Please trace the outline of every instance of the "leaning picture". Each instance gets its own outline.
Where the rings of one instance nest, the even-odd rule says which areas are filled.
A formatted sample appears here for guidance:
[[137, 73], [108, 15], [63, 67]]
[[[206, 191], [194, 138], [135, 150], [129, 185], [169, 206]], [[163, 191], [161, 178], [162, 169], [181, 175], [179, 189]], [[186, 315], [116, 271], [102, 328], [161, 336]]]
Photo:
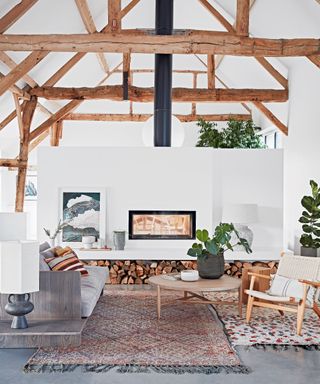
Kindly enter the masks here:
[[82, 242], [82, 236], [95, 236], [97, 240], [100, 236], [101, 200], [101, 192], [68, 192], [64, 191], [62, 194], [63, 221], [68, 224], [62, 229], [62, 242]]

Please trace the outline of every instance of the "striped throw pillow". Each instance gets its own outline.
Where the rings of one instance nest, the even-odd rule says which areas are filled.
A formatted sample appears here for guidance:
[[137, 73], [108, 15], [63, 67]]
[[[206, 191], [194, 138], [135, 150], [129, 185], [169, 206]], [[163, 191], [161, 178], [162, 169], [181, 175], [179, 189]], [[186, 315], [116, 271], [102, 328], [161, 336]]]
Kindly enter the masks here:
[[52, 271], [79, 271], [81, 274], [81, 276], [88, 276], [89, 274], [87, 270], [85, 268], [83, 264], [73, 252], [69, 252], [61, 256], [52, 257], [45, 260]]

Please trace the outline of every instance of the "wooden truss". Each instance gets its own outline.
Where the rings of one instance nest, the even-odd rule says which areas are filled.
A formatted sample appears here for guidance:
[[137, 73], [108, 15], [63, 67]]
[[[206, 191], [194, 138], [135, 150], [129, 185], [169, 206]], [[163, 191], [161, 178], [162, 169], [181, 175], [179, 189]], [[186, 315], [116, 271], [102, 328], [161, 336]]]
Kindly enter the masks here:
[[[88, 34], [68, 35], [14, 35], [3, 34], [39, 0], [22, 0], [0, 19], [0, 61], [9, 68], [9, 73], [5, 75], [0, 73], [0, 96], [9, 90], [13, 94], [15, 109], [0, 122], [0, 131], [17, 117], [20, 136], [20, 154], [14, 159], [0, 159], [0, 166], [18, 168], [16, 211], [22, 211], [26, 172], [28, 164], [28, 154], [50, 135], [50, 144], [57, 147], [62, 136], [64, 120], [121, 121], [143, 122], [150, 118], [150, 114], [135, 114], [133, 110], [133, 102], [153, 102], [153, 89], [135, 87], [133, 80], [135, 74], [154, 71], [149, 69], [132, 69], [131, 64], [131, 53], [155, 53], [196, 54], [206, 69], [202, 71], [182, 70], [173, 72], [190, 73], [193, 79], [193, 88], [173, 88], [173, 102], [187, 102], [191, 104], [190, 115], [176, 115], [181, 122], [197, 121], [200, 117], [213, 121], [224, 121], [230, 118], [241, 120], [251, 119], [251, 104], [260, 111], [284, 134], [288, 134], [288, 128], [266, 107], [265, 102], [285, 102], [288, 98], [288, 81], [265, 57], [304, 56], [320, 68], [320, 39], [273, 39], [257, 38], [250, 35], [249, 14], [255, 0], [237, 0], [237, 12], [234, 24], [230, 23], [209, 0], [197, 0], [225, 28], [225, 32], [190, 30], [175, 30], [173, 36], [156, 36], [152, 30], [122, 30], [122, 20], [141, 0], [132, 0], [122, 9], [120, 0], [108, 0], [108, 19], [104, 28], [98, 31], [89, 8], [87, 0], [74, 0]], [[217, 72], [224, 55], [252, 56], [280, 85], [282, 89], [235, 89], [228, 86]], [[105, 75], [95, 88], [63, 88], [54, 86], [89, 52], [94, 52]], [[74, 111], [86, 99], [130, 100], [130, 109], [128, 114], [79, 114]], [[69, 60], [43, 84], [39, 85], [29, 74], [30, 70], [47, 57], [52, 52], [76, 52]], [[243, 114], [219, 114], [197, 115], [197, 105], [201, 102], [240, 102], [247, 112]], [[37, 98], [53, 100], [68, 99], [68, 103], [53, 113], [42, 105]], [[35, 129], [30, 129], [33, 117], [36, 109], [47, 115], [47, 119]], [[5, 51], [30, 51], [28, 56], [18, 65]], [[122, 53], [122, 61], [111, 70], [107, 58], [109, 52]], [[122, 73], [122, 84], [111, 86], [104, 85], [105, 81], [115, 73]], [[198, 89], [198, 77], [203, 74], [207, 76], [207, 89]], [[16, 84], [21, 79], [27, 84], [23, 89]], [[199, 58], [198, 54], [206, 54], [206, 61]], [[217, 82], [221, 83], [223, 88], [217, 88]]]

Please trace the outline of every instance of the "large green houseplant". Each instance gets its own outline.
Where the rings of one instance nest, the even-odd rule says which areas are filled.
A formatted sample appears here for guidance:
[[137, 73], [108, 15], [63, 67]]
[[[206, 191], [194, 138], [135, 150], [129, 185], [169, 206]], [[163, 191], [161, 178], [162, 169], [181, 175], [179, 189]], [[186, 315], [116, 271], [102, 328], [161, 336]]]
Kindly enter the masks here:
[[[214, 235], [210, 238], [207, 230], [205, 229], [196, 231], [196, 237], [199, 243], [194, 243], [187, 253], [189, 256], [197, 257], [198, 265], [198, 269], [200, 277], [214, 279], [221, 277], [224, 272], [224, 253], [227, 249], [233, 251], [233, 247], [237, 245], [242, 245], [247, 253], [251, 253], [252, 251], [246, 239], [240, 238], [239, 234], [232, 223], [220, 223], [215, 229]], [[238, 240], [235, 244], [231, 244], [232, 234], [234, 234]]]
[[306, 209], [302, 213], [302, 214], [298, 222], [302, 223], [302, 227], [303, 233], [300, 238], [301, 248], [301, 255], [308, 256], [317, 256], [317, 249], [320, 248], [320, 188], [316, 182], [310, 179], [311, 196], [304, 196], [301, 201], [302, 206]]
[[196, 145], [198, 147], [228, 148], [263, 148], [267, 147], [263, 144], [261, 135], [257, 132], [261, 129], [255, 125], [252, 120], [244, 121], [238, 121], [230, 119], [227, 123], [227, 127], [225, 127], [220, 130], [217, 129], [217, 124], [213, 122], [209, 122], [201, 119], [196, 123], [200, 128], [198, 141]]

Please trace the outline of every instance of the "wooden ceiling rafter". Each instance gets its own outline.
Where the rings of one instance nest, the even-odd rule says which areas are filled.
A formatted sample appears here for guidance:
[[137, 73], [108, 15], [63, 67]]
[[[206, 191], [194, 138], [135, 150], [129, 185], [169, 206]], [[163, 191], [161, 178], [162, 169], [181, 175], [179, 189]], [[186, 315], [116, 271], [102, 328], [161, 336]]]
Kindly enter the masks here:
[[4, 77], [0, 79], [0, 96], [4, 93], [19, 80], [25, 75], [34, 67], [39, 63], [48, 55], [49, 51], [35, 51], [30, 54], [23, 60]]
[[[285, 88], [289, 87], [288, 86], [288, 80], [275, 68], [269, 62], [265, 57], [261, 56], [254, 56], [255, 60], [257, 60], [262, 67], [279, 83]], [[210, 5], [207, 8], [212, 15], [226, 28], [229, 33], [237, 33], [237, 23], [240, 23], [237, 18], [234, 24], [229, 23], [227, 19], [215, 8], [205, 0], [198, 0], [202, 3], [207, 3]], [[237, 0], [237, 5], [241, 4], [240, 11], [239, 20], [240, 18], [243, 24], [243, 20], [248, 28], [249, 22], [249, 13], [255, 2], [255, 0]], [[215, 66], [217, 70], [225, 55], [218, 55], [216, 59]], [[243, 14], [243, 9], [247, 13]], [[243, 36], [249, 36], [249, 29], [248, 34]], [[237, 16], [238, 14], [238, 7], [237, 9]]]
[[299, 57], [320, 54], [320, 38], [274, 39], [255, 37], [249, 37], [233, 35], [227, 32], [221, 32], [202, 30], [189, 30], [179, 31], [172, 35], [155, 35], [153, 30], [144, 34], [139, 29], [126, 34], [123, 29], [121, 33], [114, 33], [72, 34], [22, 35], [14, 34], [0, 35], [0, 51], [31, 51], [38, 50], [56, 52], [88, 52], [141, 53], [186, 54], [218, 54], [240, 56]]
[[[87, 0], [75, 0], [75, 2], [81, 17], [84, 25], [86, 29], [89, 34], [94, 33], [98, 32], [97, 31], [92, 15], [89, 8]], [[104, 55], [104, 53], [97, 53], [97, 58], [100, 65], [103, 71], [103, 72], [108, 73], [110, 68]]]
[[320, 55], [308, 55], [307, 58], [315, 65], [319, 68], [320, 68]]
[[[123, 121], [142, 122], [146, 121], [154, 115], [150, 114], [113, 114], [85, 113], [72, 113], [65, 116], [62, 120], [79, 121], [102, 121], [106, 122], [113, 121]], [[173, 114], [182, 122], [191, 122], [198, 121], [198, 119], [202, 118], [208, 121], [228, 121], [231, 117], [231, 119], [240, 120], [246, 121], [252, 118], [251, 114], [205, 114], [199, 115], [192, 113], [187, 115], [179, 114]]]
[[[276, 102], [283, 102], [288, 100], [288, 90], [284, 89], [228, 89], [220, 88], [208, 89], [178, 88], [172, 88], [172, 100], [175, 102], [227, 102], [253, 101]], [[50, 100], [59, 100], [63, 99], [82, 100], [104, 99], [118, 101], [123, 100], [123, 85], [112, 85], [108, 86], [71, 88], [65, 87], [37, 87], [30, 90], [30, 94]], [[153, 102], [154, 92], [154, 88], [145, 88], [133, 86], [128, 86], [128, 99], [135, 102]]]
[[7, 30], [17, 21], [34, 5], [39, 1], [37, 0], [21, 0], [20, 3], [19, 3], [9, 10], [0, 20], [0, 34], [4, 33]]
[[121, 0], [108, 0], [108, 30], [112, 32], [120, 32], [121, 30]]

